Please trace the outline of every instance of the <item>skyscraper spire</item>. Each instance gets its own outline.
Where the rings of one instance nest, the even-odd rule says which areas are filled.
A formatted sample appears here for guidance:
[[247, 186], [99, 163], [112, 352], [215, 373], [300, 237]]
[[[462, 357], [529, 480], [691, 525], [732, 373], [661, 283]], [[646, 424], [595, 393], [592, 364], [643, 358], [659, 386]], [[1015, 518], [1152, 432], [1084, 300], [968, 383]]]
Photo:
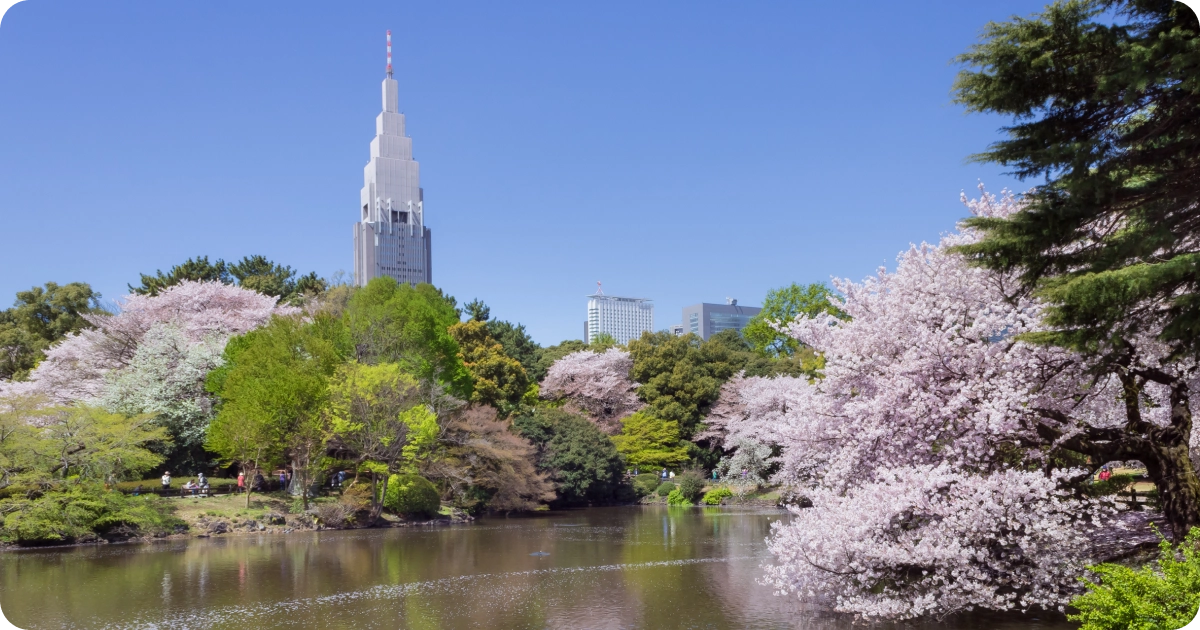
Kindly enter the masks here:
[[387, 31], [387, 75], [382, 81], [382, 110], [376, 118], [375, 137], [370, 144], [370, 160], [364, 170], [364, 184], [360, 193], [360, 220], [354, 228], [355, 280], [361, 287], [374, 278], [387, 275], [400, 282], [412, 285], [431, 282], [431, 231], [424, 223], [423, 191], [420, 186], [419, 163], [413, 159], [412, 141], [405, 132], [405, 117], [398, 109], [398, 82], [392, 77], [391, 50], [391, 32]]
[[391, 34], [390, 30], [387, 30], [387, 65], [386, 67], [387, 75], [389, 78], [393, 76], [392, 59], [392, 53]]

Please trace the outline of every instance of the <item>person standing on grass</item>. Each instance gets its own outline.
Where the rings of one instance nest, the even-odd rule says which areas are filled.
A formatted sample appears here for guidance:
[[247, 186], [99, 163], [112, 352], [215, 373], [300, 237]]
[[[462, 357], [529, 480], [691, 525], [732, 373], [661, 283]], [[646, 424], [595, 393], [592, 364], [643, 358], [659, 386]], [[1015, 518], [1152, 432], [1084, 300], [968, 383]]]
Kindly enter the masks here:
[[163, 490], [169, 490], [171, 481], [170, 471], [166, 471], [162, 476], [161, 481]]

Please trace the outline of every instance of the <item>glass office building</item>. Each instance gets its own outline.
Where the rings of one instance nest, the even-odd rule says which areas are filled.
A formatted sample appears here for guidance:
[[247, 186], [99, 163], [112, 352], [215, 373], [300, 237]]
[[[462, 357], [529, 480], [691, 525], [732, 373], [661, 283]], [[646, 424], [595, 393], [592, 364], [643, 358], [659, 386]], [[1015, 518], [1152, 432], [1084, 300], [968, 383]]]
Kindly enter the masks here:
[[711, 336], [722, 331], [732, 329], [741, 331], [761, 309], [757, 307], [739, 306], [736, 300], [728, 300], [726, 304], [717, 304], [703, 303], [685, 307], [682, 312], [682, 326], [675, 328], [683, 334], [692, 333], [706, 340]]

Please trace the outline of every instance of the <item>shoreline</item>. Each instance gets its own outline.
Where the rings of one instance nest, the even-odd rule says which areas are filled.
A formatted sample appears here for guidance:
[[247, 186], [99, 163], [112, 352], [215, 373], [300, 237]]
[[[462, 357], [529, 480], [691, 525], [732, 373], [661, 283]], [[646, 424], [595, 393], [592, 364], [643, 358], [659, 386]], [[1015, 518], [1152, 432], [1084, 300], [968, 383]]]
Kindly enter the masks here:
[[[245, 520], [236, 526], [231, 519], [218, 518], [214, 519], [199, 518], [188, 522], [188, 531], [160, 535], [132, 536], [125, 538], [106, 538], [99, 536], [94, 540], [77, 541], [36, 545], [0, 544], [0, 553], [27, 551], [62, 550], [74, 548], [145, 544], [193, 540], [205, 540], [268, 534], [278, 536], [325, 531], [375, 530], [422, 527], [441, 527], [472, 524], [481, 518], [461, 512], [426, 520], [409, 520], [390, 514], [381, 514], [377, 522], [369, 526], [354, 525], [338, 527], [307, 523], [312, 514], [293, 514], [281, 515], [286, 521], [282, 524], [265, 525], [256, 520]], [[560, 513], [602, 507], [668, 507], [664, 501], [645, 500], [635, 503], [579, 507], [531, 512], [520, 516], [543, 516], [550, 513]], [[727, 507], [731, 508], [786, 509], [773, 501], [757, 499], [730, 502], [719, 506], [694, 505], [686, 507], [676, 506], [676, 509]]]

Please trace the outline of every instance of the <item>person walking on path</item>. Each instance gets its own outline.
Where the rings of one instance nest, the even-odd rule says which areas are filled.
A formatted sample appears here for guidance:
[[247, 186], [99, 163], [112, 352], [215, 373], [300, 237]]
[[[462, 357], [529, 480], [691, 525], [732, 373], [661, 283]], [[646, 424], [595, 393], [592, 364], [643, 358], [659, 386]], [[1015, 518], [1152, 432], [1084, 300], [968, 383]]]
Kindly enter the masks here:
[[244, 491], [245, 487], [245, 475], [244, 471], [240, 471], [237, 477], [237, 487], [239, 492]]
[[169, 471], [166, 471], [162, 476], [161, 481], [163, 490], [169, 490], [171, 482], [171, 476]]

